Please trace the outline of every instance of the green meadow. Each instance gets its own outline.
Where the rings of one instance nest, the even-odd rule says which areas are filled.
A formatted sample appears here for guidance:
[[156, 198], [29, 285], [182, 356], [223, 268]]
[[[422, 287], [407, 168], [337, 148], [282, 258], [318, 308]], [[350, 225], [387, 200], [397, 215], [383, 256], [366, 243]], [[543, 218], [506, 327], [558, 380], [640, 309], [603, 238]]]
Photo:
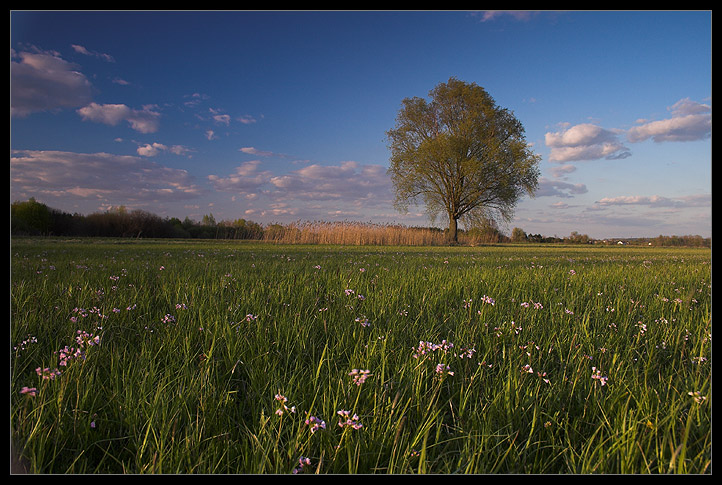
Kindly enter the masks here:
[[11, 242], [10, 379], [12, 453], [20, 469], [30, 473], [234, 474], [702, 474], [711, 473], [711, 251], [707, 249], [541, 245], [454, 247], [288, 245], [246, 242], [14, 238]]

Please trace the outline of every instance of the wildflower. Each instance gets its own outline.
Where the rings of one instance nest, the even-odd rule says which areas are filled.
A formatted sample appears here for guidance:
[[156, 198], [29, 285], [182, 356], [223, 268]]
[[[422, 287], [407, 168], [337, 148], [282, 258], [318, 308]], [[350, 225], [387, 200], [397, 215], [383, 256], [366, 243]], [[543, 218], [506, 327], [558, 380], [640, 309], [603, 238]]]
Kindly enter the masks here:
[[285, 403], [289, 401], [286, 397], [280, 394], [276, 394], [274, 397], [276, 401], [277, 401], [281, 404], [282, 408], [277, 409], [275, 412], [276, 415], [281, 416], [287, 411], [293, 413], [297, 412], [295, 406], [288, 407]]
[[359, 386], [363, 384], [367, 378], [371, 375], [369, 370], [352, 369], [352, 370], [348, 375], [353, 377], [353, 383]]
[[483, 295], [481, 299], [482, 302], [485, 303], [492, 305], [492, 306], [495, 305], [495, 300], [490, 297], [486, 295]]
[[532, 368], [529, 364], [527, 364], [523, 366], [521, 372], [524, 373], [532, 373], [534, 372]]
[[67, 367], [68, 363], [75, 359], [85, 359], [85, 353], [81, 348], [76, 349], [72, 347], [66, 346], [55, 353], [59, 355], [59, 365], [62, 366]]
[[57, 377], [61, 375], [61, 372], [57, 368], [52, 370], [50, 368], [46, 368], [42, 369], [39, 366], [36, 370], [36, 374], [41, 377], [45, 380], [53, 380]]
[[471, 359], [472, 357], [476, 352], [475, 348], [471, 348], [467, 349], [462, 349], [462, 352], [458, 354], [454, 354], [458, 357]]
[[297, 474], [302, 473], [305, 466], [310, 466], [311, 462], [310, 458], [302, 456], [298, 458], [298, 465], [294, 468], [292, 472], [293, 474]]
[[353, 289], [346, 289], [345, 291], [344, 289], [346, 296], [347, 296], [351, 295], [355, 293]]
[[37, 392], [37, 388], [33, 387], [31, 387], [23, 386], [20, 391], [21, 394], [26, 394], [32, 397], [34, 397], [35, 396]]
[[537, 372], [537, 374], [545, 383], [549, 384], [550, 382], [548, 378], [547, 377], [547, 373], [545, 372]]
[[450, 366], [440, 363], [435, 367], [435, 372], [440, 375], [449, 375], [453, 376], [455, 374], [451, 370]]
[[528, 308], [532, 305], [534, 309], [538, 310], [543, 308], [542, 304], [538, 302], [533, 302], [533, 300], [530, 300], [530, 302], [522, 302], [520, 305], [524, 308]]
[[31, 335], [28, 335], [28, 338], [24, 340], [19, 344], [18, 345], [13, 347], [14, 350], [19, 351], [23, 351], [27, 349], [27, 345], [33, 343], [37, 343], [37, 338]]
[[87, 346], [99, 345], [100, 341], [100, 337], [91, 333], [86, 332], [81, 330], [77, 330], [76, 341], [78, 345], [82, 347]]
[[321, 429], [326, 430], [326, 422], [321, 419], [314, 416], [310, 416], [305, 420], [305, 424], [309, 425], [311, 429], [312, 434]]
[[367, 327], [371, 325], [369, 321], [365, 316], [360, 316], [362, 317], [357, 317], [355, 320], [355, 322], [360, 323], [363, 327]]
[[176, 322], [176, 320], [174, 316], [170, 314], [167, 314], [161, 319], [162, 323], [171, 324]]
[[692, 391], [688, 392], [688, 395], [692, 396], [694, 401], [698, 404], [702, 403], [706, 400], [706, 396], [702, 396], [700, 392], [701, 391]]
[[597, 367], [592, 367], [593, 374], [592, 374], [591, 378], [594, 380], [598, 380], [601, 384], [602, 386], [606, 385], [606, 383], [608, 379], [608, 377], [602, 375], [601, 371], [596, 368]]
[[346, 427], [350, 427], [357, 430], [364, 426], [359, 422], [359, 417], [355, 413], [351, 415], [350, 411], [340, 410], [336, 412], [342, 419], [338, 421], [338, 426], [343, 428]]
[[466, 309], [470, 309], [472, 305], [472, 300], [470, 299], [468, 300], [463, 300], [463, 308]]
[[256, 315], [251, 314], [247, 314], [245, 318], [245, 321], [250, 322], [257, 320], [258, 316]]

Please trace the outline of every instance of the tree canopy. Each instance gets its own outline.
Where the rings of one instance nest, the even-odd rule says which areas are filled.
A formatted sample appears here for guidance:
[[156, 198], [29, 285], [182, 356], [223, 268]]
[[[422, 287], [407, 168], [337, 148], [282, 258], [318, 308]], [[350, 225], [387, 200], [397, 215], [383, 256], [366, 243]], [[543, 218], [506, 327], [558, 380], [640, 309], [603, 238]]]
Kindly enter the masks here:
[[525, 139], [523, 126], [509, 110], [498, 107], [492, 97], [480, 86], [450, 78], [447, 83], [441, 83], [430, 91], [430, 101], [417, 97], [403, 99], [395, 127], [387, 132], [391, 154], [389, 171], [395, 189], [395, 207], [401, 211], [407, 211], [411, 203], [423, 203], [432, 218], [444, 213], [449, 219], [449, 239], [457, 242], [457, 221], [461, 218], [468, 220], [511, 220], [516, 203], [524, 194], [533, 195], [538, 183], [540, 156], [533, 153]]

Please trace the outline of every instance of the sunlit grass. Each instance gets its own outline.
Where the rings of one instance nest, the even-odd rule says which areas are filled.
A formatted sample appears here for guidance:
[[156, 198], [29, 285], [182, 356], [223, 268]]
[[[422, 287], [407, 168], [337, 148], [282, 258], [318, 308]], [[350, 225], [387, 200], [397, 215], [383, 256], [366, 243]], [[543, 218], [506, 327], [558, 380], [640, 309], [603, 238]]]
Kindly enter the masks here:
[[[69, 241], [19, 239], [11, 246], [11, 419], [14, 447], [29, 472], [57, 473], [711, 473], [711, 255], [708, 249], [530, 246], [450, 248], [303, 246], [219, 242]], [[77, 330], [100, 336], [99, 344], [82, 346], [83, 354], [62, 367], [59, 351], [68, 345], [78, 350]], [[38, 375], [37, 368], [61, 371], [53, 380]], [[369, 371], [359, 384], [359, 371]]]

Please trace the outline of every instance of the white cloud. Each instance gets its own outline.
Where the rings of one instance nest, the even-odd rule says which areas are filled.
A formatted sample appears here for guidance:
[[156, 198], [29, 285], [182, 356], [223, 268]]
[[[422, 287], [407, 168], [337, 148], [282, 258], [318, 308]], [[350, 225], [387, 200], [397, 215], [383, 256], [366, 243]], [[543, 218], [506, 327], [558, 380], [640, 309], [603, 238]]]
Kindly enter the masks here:
[[538, 197], [553, 196], [564, 198], [569, 198], [575, 195], [587, 193], [587, 188], [585, 184], [575, 184], [564, 182], [557, 180], [551, 180], [544, 177], [541, 177], [538, 182], [538, 186], [534, 196]]
[[193, 179], [186, 171], [166, 167], [135, 156], [122, 156], [103, 153], [80, 153], [57, 151], [27, 151], [12, 151], [10, 162], [11, 194], [16, 198], [38, 197], [54, 207], [53, 201], [65, 202], [91, 198], [101, 204], [119, 205], [126, 204], [151, 204], [155, 202], [166, 202], [197, 197], [203, 193], [202, 189], [193, 183]]
[[625, 158], [630, 155], [628, 149], [618, 141], [616, 133], [593, 124], [583, 123], [559, 132], [546, 132], [545, 137], [545, 144], [552, 149], [549, 156], [549, 161], [562, 163], [573, 161], [592, 160], [604, 158], [611, 159]]
[[[622, 159], [631, 156], [630, 150], [619, 140], [619, 136], [625, 132], [621, 130], [609, 130], [590, 123], [583, 123], [555, 132], [546, 132], [545, 143], [550, 148], [549, 161], [560, 163], [588, 160], [607, 159]], [[656, 142], [702, 140], [711, 137], [711, 106], [684, 98], [667, 109], [673, 114], [670, 118], [656, 121], [638, 120], [639, 125], [626, 131], [626, 139], [631, 143], [641, 142], [651, 138]]]
[[269, 157], [274, 155], [274, 153], [269, 151], [265, 151], [259, 150], [254, 147], [243, 147], [238, 150], [240, 151], [247, 154], [258, 155], [258, 156]]
[[213, 115], [213, 120], [218, 123], [223, 124], [227, 126], [230, 124], [230, 116], [226, 114], [216, 114], [218, 115]]
[[698, 195], [670, 198], [657, 195], [647, 196], [636, 195], [630, 196], [605, 197], [594, 203], [598, 207], [613, 206], [640, 205], [655, 207], [673, 207], [677, 208], [694, 207], [711, 207], [711, 194], [698, 194]]
[[509, 16], [516, 20], [525, 21], [529, 20], [539, 12], [531, 11], [507, 10], [487, 10], [482, 12], [481, 17], [481, 21], [485, 22], [497, 19], [503, 16]]
[[391, 198], [391, 182], [386, 172], [386, 168], [380, 165], [362, 165], [352, 161], [346, 161], [334, 166], [313, 164], [281, 176], [272, 178], [270, 183], [276, 188], [275, 195], [293, 199], [314, 200], [336, 200], [358, 204], [361, 200], [368, 204], [374, 205], [380, 202], [388, 202]]
[[11, 115], [23, 117], [35, 112], [50, 111], [58, 109], [73, 108], [87, 104], [91, 99], [91, 91], [92, 87], [86, 76], [79, 72], [77, 66], [62, 59], [56, 52], [25, 52], [15, 53], [11, 48], [11, 77], [10, 81]]
[[234, 173], [226, 177], [220, 177], [216, 175], [209, 175], [208, 178], [211, 182], [216, 190], [226, 192], [238, 193], [247, 196], [261, 190], [263, 186], [269, 183], [273, 176], [272, 172], [265, 170], [259, 170], [260, 161], [255, 160], [242, 163], [237, 167]]
[[95, 57], [99, 58], [108, 62], [115, 62], [115, 59], [111, 55], [89, 50], [83, 46], [77, 45], [70, 45], [75, 51], [84, 55]]
[[647, 122], [643, 121], [641, 125], [631, 128], [627, 133], [628, 141], [633, 142], [641, 142], [650, 138], [655, 142], [680, 141], [693, 141], [708, 138], [711, 134], [711, 106], [695, 102], [686, 97], [667, 109], [672, 113], [672, 117], [667, 119]]
[[550, 169], [551, 172], [554, 177], [557, 178], [563, 177], [565, 175], [576, 171], [576, 166], [572, 164], [564, 164], [566, 165], [555, 166]]
[[144, 107], [140, 110], [132, 109], [123, 104], [98, 104], [94, 102], [76, 111], [81, 116], [84, 121], [92, 121], [114, 126], [124, 121], [129, 123], [132, 129], [141, 133], [153, 133], [157, 131], [159, 123], [160, 113], [152, 111], [151, 107]]
[[192, 151], [187, 148], [180, 145], [167, 146], [161, 143], [153, 142], [155, 143], [142, 145], [137, 148], [137, 153], [142, 156], [148, 157], [152, 157], [157, 155], [163, 152], [169, 152], [176, 155], [187, 155]]
[[242, 164], [236, 168], [235, 172], [225, 177], [213, 175], [208, 177], [215, 190], [232, 193], [238, 196], [237, 201], [243, 201], [245, 213], [266, 217], [298, 217], [310, 219], [319, 219], [350, 217], [355, 214], [359, 217], [371, 217], [374, 211], [379, 209], [389, 211], [392, 207], [392, 191], [390, 178], [386, 172], [386, 168], [380, 165], [366, 165], [351, 161], [345, 161], [335, 165], [312, 164], [299, 169], [285, 173], [276, 173], [263, 169], [261, 160], [254, 160]]
[[249, 115], [243, 115], [237, 118], [237, 120], [243, 124], [251, 124], [256, 123], [257, 120], [253, 117]]

